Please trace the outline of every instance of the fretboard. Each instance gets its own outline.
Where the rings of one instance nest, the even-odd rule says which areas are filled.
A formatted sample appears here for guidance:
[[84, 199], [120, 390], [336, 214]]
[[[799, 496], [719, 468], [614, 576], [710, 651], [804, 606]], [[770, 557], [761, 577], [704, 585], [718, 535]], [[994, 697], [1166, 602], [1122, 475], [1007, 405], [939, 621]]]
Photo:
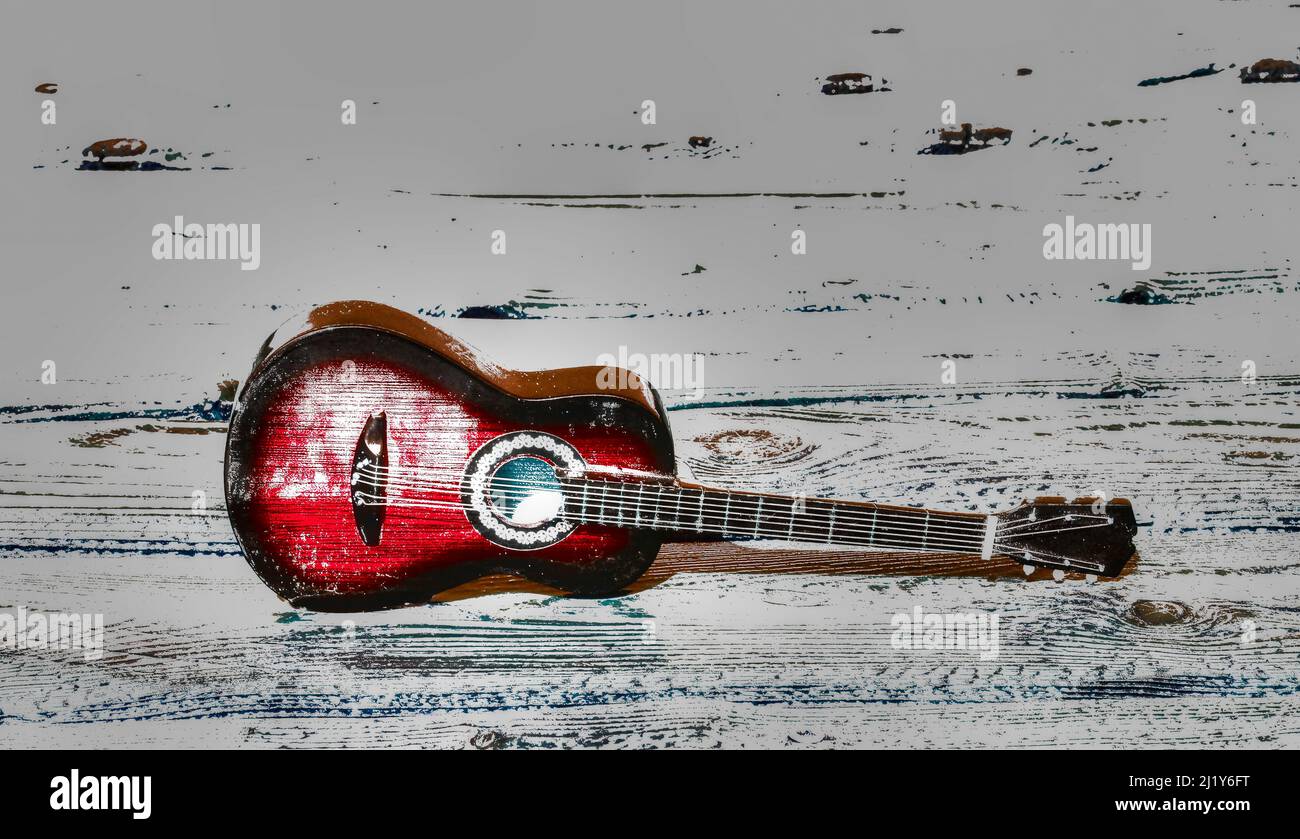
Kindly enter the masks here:
[[947, 512], [879, 504], [732, 492], [667, 482], [646, 482], [580, 478], [565, 480], [566, 516], [573, 520], [623, 528], [656, 530], [687, 536], [691, 534], [879, 548], [883, 550], [932, 551], [978, 554], [987, 549], [987, 517], [979, 514]]

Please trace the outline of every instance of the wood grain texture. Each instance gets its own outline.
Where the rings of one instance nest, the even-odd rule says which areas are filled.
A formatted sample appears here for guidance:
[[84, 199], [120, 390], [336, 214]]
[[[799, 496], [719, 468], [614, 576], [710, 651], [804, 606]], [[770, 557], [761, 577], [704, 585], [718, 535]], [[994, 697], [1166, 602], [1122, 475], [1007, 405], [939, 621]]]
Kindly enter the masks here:
[[[603, 601], [567, 600], [504, 577], [445, 597], [437, 606], [374, 616], [331, 616], [289, 611], [246, 571], [219, 510], [190, 515], [179, 479], [190, 469], [175, 453], [214, 461], [221, 444], [219, 425], [199, 424], [209, 435], [137, 431], [89, 451], [70, 445], [51, 478], [48, 463], [14, 473], [6, 487], [5, 527], [28, 534], [50, 530], [50, 540], [6, 547], [5, 600], [53, 611], [96, 609], [107, 614], [107, 656], [95, 664], [64, 655], [4, 654], [5, 729], [24, 743], [52, 745], [84, 737], [103, 744], [127, 730], [143, 744], [350, 745], [379, 741], [412, 746], [670, 746], [1038, 745], [1292, 745], [1299, 629], [1288, 584], [1296, 566], [1290, 527], [1260, 510], [1223, 503], [1225, 496], [1278, 498], [1276, 468], [1231, 454], [1257, 445], [1286, 455], [1295, 443], [1286, 429], [1253, 425], [1174, 425], [1159, 417], [1188, 415], [1167, 402], [1130, 398], [1108, 424], [1159, 431], [1096, 432], [1083, 467], [1063, 479], [1139, 480], [1145, 493], [1164, 493], [1170, 512], [1143, 528], [1141, 562], [1127, 578], [1110, 584], [1003, 576], [959, 565], [908, 578], [918, 559], [733, 546], [669, 545], [636, 595]], [[828, 433], [820, 411], [755, 408], [672, 412], [686, 460], [698, 474], [742, 457], [732, 482], [835, 481], [838, 474], [879, 476], [868, 495], [916, 493], [938, 503], [999, 504], [979, 488], [1017, 481], [1005, 494], [1056, 487], [1017, 479], [1041, 454], [1004, 455], [992, 470], [976, 461], [929, 458], [910, 428], [936, 428], [961, 416], [968, 433], [1033, 437], [1037, 427], [1078, 427], [1076, 400], [1041, 401], [1033, 421], [1004, 397], [980, 402], [980, 420], [959, 405], [897, 410], [887, 426], [873, 407], [838, 402], [825, 410], [841, 434]], [[890, 617], [919, 603], [932, 610], [995, 610], [1005, 626], [999, 659], [890, 648]], [[756, 427], [784, 439], [824, 440], [818, 450], [783, 464], [716, 445]], [[115, 423], [9, 426], [16, 434], [92, 433]], [[1181, 604], [1176, 623], [1151, 625], [1137, 603]], [[881, 429], [886, 438], [855, 444], [851, 428]], [[1258, 625], [1257, 641], [1241, 641], [1243, 619]], [[141, 610], [138, 592], [153, 592]]]

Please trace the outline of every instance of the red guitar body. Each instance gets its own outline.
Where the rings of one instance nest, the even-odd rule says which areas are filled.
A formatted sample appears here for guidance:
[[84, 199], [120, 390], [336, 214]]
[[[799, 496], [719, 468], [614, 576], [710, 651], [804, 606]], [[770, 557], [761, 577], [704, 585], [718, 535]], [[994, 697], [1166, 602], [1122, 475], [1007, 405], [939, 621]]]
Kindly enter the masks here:
[[672, 440], [657, 395], [631, 373], [632, 388], [602, 390], [596, 379], [604, 368], [592, 367], [527, 374], [496, 369], [479, 361], [470, 350], [416, 317], [373, 303], [336, 303], [313, 311], [304, 329], [284, 339], [269, 339], [236, 401], [227, 444], [226, 493], [229, 514], [247, 560], [267, 585], [295, 606], [332, 610], [370, 609], [427, 601], [431, 594], [496, 570], [514, 573], [581, 595], [615, 593], [642, 574], [654, 559], [662, 537], [656, 532], [582, 523], [557, 544], [526, 550], [507, 549], [486, 539], [459, 507], [431, 505], [449, 490], [424, 489], [431, 506], [419, 506], [421, 487], [403, 489], [407, 503], [387, 507], [377, 545], [360, 539], [353, 481], [358, 440], [371, 418], [382, 414], [387, 425], [384, 446], [388, 468], [445, 476], [458, 483], [471, 456], [489, 441], [516, 430], [557, 435], [578, 450], [587, 464], [668, 478], [674, 474]]
[[379, 304], [344, 301], [314, 309], [303, 328], [268, 340], [236, 399], [227, 442], [225, 487], [229, 515], [247, 560], [268, 586], [295, 606], [333, 610], [373, 609], [423, 602], [439, 591], [495, 571], [518, 574], [577, 595], [617, 594], [649, 568], [666, 537], [769, 539], [818, 545], [1003, 557], [1060, 574], [1118, 575], [1134, 552], [1135, 518], [1124, 499], [1045, 497], [1001, 513], [949, 512], [860, 501], [814, 499], [712, 489], [676, 481], [673, 447], [662, 404], [652, 388], [631, 372], [596, 366], [522, 374], [492, 366], [423, 320]]

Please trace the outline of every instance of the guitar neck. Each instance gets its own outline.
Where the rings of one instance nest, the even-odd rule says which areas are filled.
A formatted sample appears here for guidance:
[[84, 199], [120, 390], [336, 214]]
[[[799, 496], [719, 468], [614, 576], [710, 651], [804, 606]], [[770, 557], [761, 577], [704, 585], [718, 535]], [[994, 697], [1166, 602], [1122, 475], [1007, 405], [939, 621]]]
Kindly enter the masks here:
[[566, 478], [566, 516], [575, 521], [633, 529], [655, 530], [686, 538], [712, 536], [774, 539], [782, 541], [877, 548], [883, 550], [965, 553], [991, 556], [997, 518], [978, 514], [949, 512], [880, 504], [721, 490], [679, 482], [610, 480], [594, 477]]

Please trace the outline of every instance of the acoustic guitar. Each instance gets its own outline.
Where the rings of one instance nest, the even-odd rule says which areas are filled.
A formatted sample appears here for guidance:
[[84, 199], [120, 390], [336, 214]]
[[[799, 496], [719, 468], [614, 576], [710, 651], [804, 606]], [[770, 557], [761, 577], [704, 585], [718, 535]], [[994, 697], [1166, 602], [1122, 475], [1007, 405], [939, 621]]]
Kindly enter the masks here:
[[245, 558], [267, 585], [297, 608], [360, 610], [426, 602], [435, 593], [486, 574], [508, 571], [583, 597], [617, 594], [644, 573], [665, 540], [760, 539], [888, 552], [930, 552], [1013, 559], [1028, 566], [1103, 576], [1117, 576], [1134, 552], [1135, 517], [1127, 500], [1042, 498], [994, 515], [854, 501], [804, 498], [709, 488], [678, 480], [667, 416], [657, 391], [635, 374], [596, 366], [522, 373], [497, 367], [418, 317], [378, 304], [351, 300], [313, 309], [302, 328], [282, 330], [268, 338], [235, 399], [226, 448], [225, 488], [228, 511]]

